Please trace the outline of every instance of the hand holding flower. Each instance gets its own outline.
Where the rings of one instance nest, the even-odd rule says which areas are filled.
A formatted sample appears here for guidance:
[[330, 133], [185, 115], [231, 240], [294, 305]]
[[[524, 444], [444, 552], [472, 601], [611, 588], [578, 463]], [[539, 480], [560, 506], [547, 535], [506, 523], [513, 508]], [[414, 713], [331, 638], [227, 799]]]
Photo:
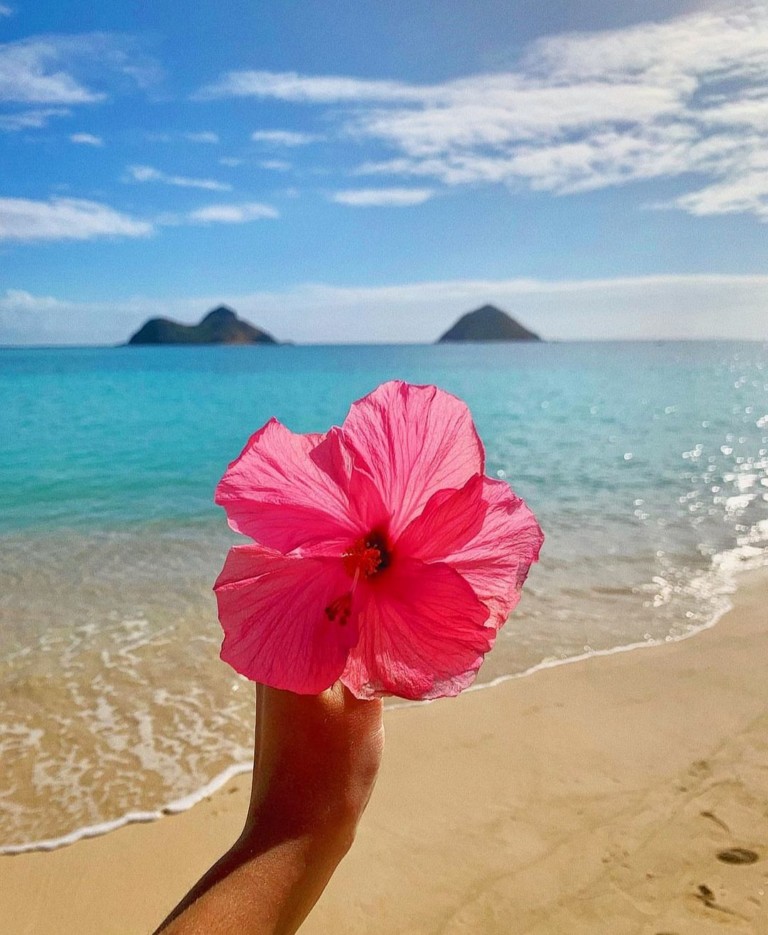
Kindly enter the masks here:
[[537, 559], [543, 536], [531, 512], [506, 484], [484, 477], [484, 452], [465, 404], [439, 389], [391, 382], [354, 404], [342, 427], [321, 435], [296, 435], [272, 419], [256, 433], [222, 478], [215, 499], [226, 508], [231, 528], [251, 537], [255, 544], [233, 547], [215, 586], [224, 637], [222, 659], [259, 684], [252, 794], [245, 830], [233, 848], [204, 876], [166, 921], [168, 935], [220, 934], [289, 935], [297, 930], [348, 848], [375, 781], [383, 742], [380, 696], [390, 693], [413, 699], [456, 694], [472, 682], [501, 625], [516, 604], [530, 564]]
[[273, 419], [257, 432], [227, 470], [217, 489], [216, 501], [226, 509], [231, 528], [254, 539], [254, 544], [232, 548], [215, 588], [224, 635], [222, 658], [254, 681], [304, 694], [319, 693], [339, 679], [360, 699], [392, 694], [415, 700], [457, 694], [471, 683], [498, 630], [516, 604], [530, 564], [537, 559], [543, 536], [533, 514], [505, 483], [484, 477], [484, 451], [465, 403], [437, 388], [392, 381], [354, 404], [342, 427], [321, 435], [296, 435]]

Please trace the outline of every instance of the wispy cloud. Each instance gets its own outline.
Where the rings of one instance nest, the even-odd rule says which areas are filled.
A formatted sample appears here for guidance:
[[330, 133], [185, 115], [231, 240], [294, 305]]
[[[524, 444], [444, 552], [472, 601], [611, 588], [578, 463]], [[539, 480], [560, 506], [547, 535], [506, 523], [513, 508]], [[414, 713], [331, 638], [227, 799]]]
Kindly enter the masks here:
[[186, 217], [189, 222], [203, 224], [221, 223], [226, 224], [240, 224], [263, 219], [275, 219], [279, 217], [279, 212], [271, 206], [261, 203], [244, 203], [240, 204], [215, 204], [206, 206], [190, 212]]
[[287, 161], [278, 159], [272, 159], [268, 160], [263, 160], [258, 163], [258, 167], [271, 171], [285, 172], [291, 170], [291, 163]]
[[195, 142], [207, 144], [218, 144], [220, 141], [219, 135], [211, 131], [201, 131], [199, 132], [189, 132], [184, 135], [186, 139], [192, 142]]
[[373, 101], [419, 100], [422, 92], [405, 84], [394, 81], [375, 81], [339, 76], [306, 76], [293, 72], [276, 73], [264, 71], [230, 71], [216, 82], [205, 86], [196, 93], [195, 99], [212, 99], [228, 97], [243, 97], [270, 98], [298, 102], [327, 103]]
[[14, 11], [11, 7], [4, 4], [0, 4], [0, 17], [4, 18], [8, 18], [14, 15]]
[[[750, 213], [764, 220], [768, 212], [763, 154], [768, 150], [768, 8], [764, 3], [746, 2], [610, 31], [552, 36], [529, 45], [513, 70], [477, 75], [433, 85], [257, 71], [230, 72], [198, 93], [200, 97], [255, 97], [319, 106], [334, 105], [325, 115], [341, 138], [384, 148], [384, 153], [359, 165], [358, 174], [427, 179], [449, 186], [501, 183], [564, 195], [658, 178], [680, 178], [690, 189], [670, 204], [691, 214]], [[698, 176], [703, 184], [693, 188], [690, 179]]]
[[142, 183], [149, 182], [154, 182], [179, 187], [200, 189], [214, 191], [229, 191], [233, 188], [230, 184], [211, 179], [197, 178], [168, 174], [154, 167], [143, 165], [133, 165], [128, 167], [128, 176], [131, 180]]
[[0, 45], [0, 102], [44, 104], [84, 104], [103, 100], [105, 95], [87, 87], [62, 67], [64, 60], [72, 57], [75, 50], [74, 44], [59, 37], [48, 37]]
[[100, 147], [104, 146], [104, 141], [102, 137], [89, 133], [82, 132], [71, 134], [69, 138], [72, 143], [91, 146], [94, 147]]
[[[0, 128], [8, 130], [43, 127], [50, 118], [67, 115], [72, 109], [105, 101], [111, 92], [146, 87], [159, 80], [160, 72], [156, 64], [139, 50], [137, 43], [129, 37], [104, 33], [53, 35], [38, 36], [0, 45]], [[26, 110], [18, 110], [20, 105], [34, 105]]]
[[14, 132], [26, 129], [34, 129], [46, 126], [51, 118], [69, 116], [71, 112], [68, 108], [57, 108], [38, 108], [0, 114], [0, 130]]
[[322, 138], [314, 134], [284, 130], [262, 130], [251, 133], [251, 140], [257, 142], [262, 142], [278, 146], [292, 147], [303, 146], [321, 139]]
[[105, 237], [137, 237], [149, 235], [153, 229], [152, 225], [124, 214], [107, 205], [87, 200], [68, 198], [52, 198], [46, 202], [20, 198], [0, 198], [0, 241], [41, 241], [86, 240]]
[[434, 193], [433, 189], [423, 188], [369, 188], [338, 191], [330, 196], [331, 200], [337, 203], [355, 207], [374, 207], [389, 206], [400, 207], [418, 205], [424, 203], [432, 197]]
[[662, 207], [680, 207], [696, 216], [733, 214], [751, 212], [764, 221], [768, 221], [768, 159], [765, 158], [763, 168], [756, 167], [753, 171], [740, 173], [738, 177], [710, 185], [682, 196]]

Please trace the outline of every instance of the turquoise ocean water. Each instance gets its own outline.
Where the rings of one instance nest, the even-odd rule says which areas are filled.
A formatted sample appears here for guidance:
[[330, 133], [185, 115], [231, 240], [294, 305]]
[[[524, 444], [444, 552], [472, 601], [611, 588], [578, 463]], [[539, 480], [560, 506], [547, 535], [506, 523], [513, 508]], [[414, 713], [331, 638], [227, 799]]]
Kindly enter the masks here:
[[342, 421], [350, 403], [388, 378], [438, 384], [468, 401], [487, 449], [487, 473], [507, 479], [535, 510], [547, 537], [540, 564], [532, 570], [523, 600], [480, 673], [481, 684], [593, 652], [683, 637], [713, 622], [726, 606], [736, 569], [768, 562], [768, 345], [756, 343], [549, 344], [542, 345], [0, 349], [0, 849], [53, 840], [192, 801], [207, 784], [248, 761], [252, 715], [251, 688], [217, 660], [219, 630], [210, 587], [234, 538], [211, 498], [216, 481], [251, 433], [273, 414], [295, 431], [320, 431]]

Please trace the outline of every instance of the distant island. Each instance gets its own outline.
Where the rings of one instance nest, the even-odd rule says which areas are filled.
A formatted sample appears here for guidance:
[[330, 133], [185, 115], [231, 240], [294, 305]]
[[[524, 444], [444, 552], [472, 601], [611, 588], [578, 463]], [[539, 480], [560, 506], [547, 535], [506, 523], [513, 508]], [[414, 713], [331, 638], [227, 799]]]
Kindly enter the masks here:
[[234, 311], [228, 307], [222, 305], [212, 310], [196, 325], [185, 325], [162, 317], [149, 319], [129, 338], [128, 345], [187, 344], [279, 344], [273, 336], [243, 320], [239, 319]]
[[[127, 345], [246, 345], [255, 344], [276, 345], [280, 343], [271, 334], [239, 318], [233, 309], [222, 304], [207, 313], [197, 325], [187, 325], [162, 317], [148, 319], [129, 339]], [[495, 342], [542, 341], [539, 336], [526, 328], [505, 312], [492, 305], [486, 305], [462, 315], [435, 343], [464, 342]]]
[[541, 341], [540, 337], [520, 324], [505, 312], [491, 305], [486, 305], [460, 317], [453, 326], [440, 337], [437, 343], [460, 342], [521, 341]]

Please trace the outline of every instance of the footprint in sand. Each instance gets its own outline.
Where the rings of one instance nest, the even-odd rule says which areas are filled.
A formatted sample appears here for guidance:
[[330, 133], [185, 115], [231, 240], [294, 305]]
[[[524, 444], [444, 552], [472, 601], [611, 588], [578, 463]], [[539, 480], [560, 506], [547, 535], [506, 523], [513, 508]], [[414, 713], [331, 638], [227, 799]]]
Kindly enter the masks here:
[[717, 859], [725, 863], [739, 865], [745, 865], [754, 863], [759, 860], [759, 855], [755, 852], [745, 848], [736, 847], [717, 852]]

